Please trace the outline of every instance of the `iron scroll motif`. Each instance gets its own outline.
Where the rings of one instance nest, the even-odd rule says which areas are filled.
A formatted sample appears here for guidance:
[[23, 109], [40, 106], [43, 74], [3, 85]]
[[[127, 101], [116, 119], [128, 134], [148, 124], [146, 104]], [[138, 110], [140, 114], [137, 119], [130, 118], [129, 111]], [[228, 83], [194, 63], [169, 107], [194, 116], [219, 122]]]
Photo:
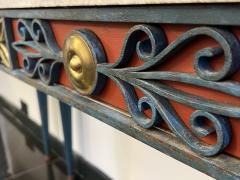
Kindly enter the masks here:
[[[39, 78], [45, 83], [50, 85], [57, 82], [60, 74], [60, 70], [63, 63], [70, 80], [75, 88], [80, 94], [87, 95], [95, 94], [99, 92], [103, 89], [106, 77], [110, 78], [118, 85], [122, 92], [128, 106], [128, 110], [134, 121], [144, 128], [151, 128], [164, 122], [167, 123], [172, 132], [183, 141], [194, 151], [205, 156], [212, 156], [220, 152], [229, 145], [231, 138], [231, 129], [228, 120], [229, 117], [240, 118], [240, 107], [230, 104], [222, 103], [187, 93], [169, 86], [158, 81], [163, 80], [178, 82], [208, 88], [240, 98], [240, 83], [226, 79], [240, 68], [240, 54], [238, 53], [240, 46], [237, 38], [230, 32], [224, 29], [212, 27], [200, 27], [192, 29], [186, 32], [169, 45], [166, 36], [161, 28], [149, 25], [137, 25], [131, 28], [126, 36], [120, 56], [113, 65], [106, 62], [106, 57], [100, 41], [92, 31], [86, 29], [76, 30], [71, 33], [67, 36], [62, 52], [59, 48], [50, 27], [46, 21], [38, 20], [26, 20], [20, 19], [17, 24], [19, 33], [21, 40], [12, 44], [15, 50], [24, 56], [24, 69], [31, 78]], [[195, 75], [188, 73], [164, 71], [153, 71], [152, 68], [159, 66], [163, 63], [166, 63], [169, 58], [177, 52], [182, 50], [184, 46], [200, 36], [207, 36], [215, 40], [220, 45], [217, 47], [208, 47], [197, 52], [195, 55], [194, 63]], [[169, 100], [177, 102], [196, 109], [192, 114], [190, 118], [190, 129], [187, 128], [175, 110], [170, 103]], [[212, 69], [209, 62], [214, 57], [224, 54], [224, 62], [223, 67], [219, 70]], [[211, 145], [204, 143], [200, 138], [207, 136], [215, 132], [217, 137], [216, 143]], [[135, 52], [143, 64], [136, 67], [128, 67], [128, 64]], [[134, 89], [138, 89], [143, 92], [144, 96], [139, 99]], [[147, 117], [144, 112], [147, 108], [151, 110], [152, 114], [151, 118]], [[208, 119], [212, 125], [210, 126], [206, 124], [205, 119]], [[147, 38], [142, 39], [143, 33]]]
[[[132, 117], [138, 124], [144, 128], [150, 128], [163, 122], [167, 123], [173, 133], [188, 145], [192, 150], [205, 156], [212, 156], [222, 151], [230, 143], [231, 137], [231, 129], [228, 121], [228, 117], [240, 118], [240, 107], [229, 104], [221, 103], [178, 90], [159, 82], [158, 80], [165, 80], [179, 82], [207, 88], [222, 92], [236, 97], [240, 96], [240, 82], [227, 80], [227, 78], [239, 69], [240, 65], [240, 54], [238, 53], [240, 46], [237, 38], [230, 32], [223, 29], [211, 27], [200, 27], [192, 29], [186, 32], [173, 42], [168, 45], [166, 36], [162, 29], [154, 26], [146, 25], [137, 25], [129, 30], [125, 39], [120, 57], [114, 64], [102, 63], [97, 62], [96, 72], [110, 78], [119, 86], [124, 96], [128, 106], [128, 110]], [[167, 62], [170, 56], [174, 54], [199, 36], [207, 36], [217, 41], [220, 47], [209, 47], [201, 50], [196, 53], [194, 61], [194, 67], [196, 75], [188, 73], [161, 71], [151, 71], [152, 68]], [[196, 109], [192, 114], [190, 118], [190, 129], [186, 127], [176, 111], [169, 102], [169, 100], [178, 102]], [[224, 54], [224, 63], [222, 69], [218, 70], [213, 70], [209, 63], [212, 57]], [[135, 52], [144, 63], [137, 67], [127, 67], [128, 63]], [[217, 134], [217, 140], [215, 144], [210, 145], [203, 142], [200, 138], [207, 136], [214, 132]], [[139, 99], [136, 94], [135, 87], [143, 92], [144, 96]], [[153, 117], [149, 118], [143, 112], [150, 108]], [[207, 119], [213, 124], [210, 126], [206, 124], [205, 119]], [[142, 34], [148, 36], [142, 41]], [[91, 51], [95, 51], [92, 47]], [[70, 66], [66, 63], [65, 66]]]
[[17, 23], [18, 32], [21, 40], [16, 42], [12, 43], [13, 48], [18, 52], [23, 55], [23, 61], [24, 69], [27, 74], [28, 75], [33, 78], [40, 78], [45, 84], [51, 85], [57, 82], [59, 78], [61, 66], [62, 66], [63, 62], [62, 52], [61, 51], [57, 44], [50, 26], [46, 21], [36, 19], [30, 20], [19, 19]]

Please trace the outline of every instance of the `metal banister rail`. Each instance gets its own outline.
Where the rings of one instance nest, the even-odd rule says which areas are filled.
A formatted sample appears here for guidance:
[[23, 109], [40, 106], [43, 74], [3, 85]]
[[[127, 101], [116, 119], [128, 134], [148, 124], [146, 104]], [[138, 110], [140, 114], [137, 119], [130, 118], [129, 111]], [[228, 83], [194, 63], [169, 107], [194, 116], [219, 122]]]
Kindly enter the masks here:
[[[58, 98], [62, 118], [68, 175], [73, 176], [71, 128], [71, 106], [76, 108], [166, 154], [184, 163], [217, 179], [240, 179], [240, 153], [232, 140], [239, 141], [236, 133], [238, 126], [232, 123], [240, 119], [239, 99], [240, 93], [239, 75], [240, 61], [239, 27], [240, 23], [239, 4], [210, 4], [208, 5], [184, 5], [97, 7], [60, 8], [52, 9], [16, 9], [0, 10], [1, 23], [0, 40], [0, 70], [36, 88], [38, 96], [42, 122], [42, 132], [46, 155], [50, 156], [47, 117], [46, 94]], [[104, 33], [106, 26], [113, 27], [117, 34], [125, 34], [116, 44], [107, 41], [106, 36], [113, 36], [108, 28]], [[115, 97], [105, 95], [112, 90], [119, 90], [122, 94], [115, 92]], [[181, 52], [185, 53], [179, 60], [176, 56]], [[186, 59], [191, 63], [180, 64]], [[121, 105], [120, 101], [124, 101], [127, 106]], [[116, 47], [121, 47], [120, 51], [115, 51]], [[180, 66], [180, 71], [174, 67]], [[191, 116], [186, 119], [186, 114]]]

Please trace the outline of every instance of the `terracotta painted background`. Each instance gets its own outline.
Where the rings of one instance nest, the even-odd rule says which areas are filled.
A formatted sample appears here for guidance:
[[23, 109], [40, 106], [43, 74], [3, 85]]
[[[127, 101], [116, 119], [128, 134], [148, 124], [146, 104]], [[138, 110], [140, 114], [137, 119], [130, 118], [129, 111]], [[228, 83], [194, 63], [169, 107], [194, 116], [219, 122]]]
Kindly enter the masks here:
[[[63, 48], [64, 39], [72, 30], [77, 29], [86, 28], [92, 30], [100, 39], [104, 47], [109, 63], [114, 63], [119, 57], [127, 31], [135, 24], [119, 23], [76, 22], [62, 21], [49, 21], [55, 35], [55, 37], [60, 48]], [[172, 57], [168, 59], [165, 63], [160, 65], [156, 70], [160, 70], [180, 72], [186, 72], [194, 74], [193, 61], [195, 53], [202, 48], [219, 46], [214, 40], [213, 40], [203, 36], [192, 42]], [[176, 82], [160, 81], [163, 83], [180, 90], [196, 95], [226, 103], [234, 104], [240, 106], [240, 101], [238, 98], [208, 89]], [[123, 111], [127, 111], [127, 106], [119, 88], [109, 79], [103, 91], [98, 95], [93, 97], [93, 98], [123, 110]], [[232, 128], [232, 135], [233, 135], [231, 143], [225, 151], [232, 155], [240, 158], [240, 138], [238, 132], [240, 128], [240, 119], [230, 119]], [[195, 26], [183, 25], [167, 25], [163, 24], [160, 26], [166, 34], [169, 43], [173, 42], [178, 37], [183, 33]], [[190, 116], [194, 109], [172, 101], [171, 103], [188, 128], [189, 126], [189, 122]], [[223, 57], [219, 57], [211, 61], [213, 69], [218, 69], [222, 67], [223, 63]], [[72, 87], [63, 69], [60, 78], [60, 83], [71, 88]], [[135, 54], [129, 66], [136, 66], [142, 63]], [[216, 139], [214, 134], [203, 139], [206, 143], [214, 143]], [[15, 40], [19, 40], [19, 37], [16, 26], [16, 19], [13, 23]], [[232, 76], [232, 79], [240, 81], [240, 72], [238, 72]], [[240, 28], [233, 28], [232, 30], [240, 39]], [[22, 56], [18, 53], [18, 59], [20, 67], [22, 67]], [[142, 93], [137, 90], [138, 97], [142, 97]], [[166, 129], [166, 124], [162, 126]], [[150, 116], [150, 112], [146, 113]]]

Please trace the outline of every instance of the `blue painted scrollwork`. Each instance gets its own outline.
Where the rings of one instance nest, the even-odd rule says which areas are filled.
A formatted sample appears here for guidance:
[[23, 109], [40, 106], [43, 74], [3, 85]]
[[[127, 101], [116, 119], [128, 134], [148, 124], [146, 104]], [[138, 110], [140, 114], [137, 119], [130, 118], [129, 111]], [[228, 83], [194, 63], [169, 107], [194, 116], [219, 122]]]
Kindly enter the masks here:
[[[184, 33], [169, 45], [164, 31], [159, 27], [148, 25], [136, 25], [130, 29], [126, 36], [120, 56], [114, 64], [104, 63], [97, 63], [101, 61], [94, 61], [93, 66], [99, 74], [111, 78], [120, 88], [125, 98], [129, 112], [132, 117], [138, 124], [144, 128], [151, 128], [165, 122], [173, 133], [190, 147], [192, 150], [205, 156], [211, 156], [220, 152], [229, 145], [231, 138], [231, 130], [228, 118], [240, 118], [240, 107], [229, 103], [222, 103], [176, 89], [161, 82], [163, 80], [183, 83], [206, 88], [221, 92], [239, 98], [240, 96], [240, 83], [227, 78], [240, 69], [240, 45], [238, 39], [229, 31], [225, 29], [213, 27], [200, 27], [194, 28]], [[63, 63], [63, 55], [56, 42], [52, 31], [46, 21], [38, 20], [26, 20], [20, 19], [18, 22], [18, 29], [21, 40], [13, 43], [13, 48], [24, 56], [24, 69], [31, 78], [39, 78], [44, 82], [48, 84], [52, 84], [58, 81], [60, 70]], [[152, 70], [169, 60], [168, 59], [179, 51], [183, 51], [185, 46], [202, 36], [206, 36], [217, 42], [219, 46], [213, 47], [207, 47], [198, 51], [193, 60], [193, 65], [195, 70], [195, 74], [179, 72]], [[195, 109], [195, 110], [189, 118], [190, 128], [186, 127], [179, 115], [169, 101], [174, 101]], [[87, 53], [94, 55], [93, 51], [99, 51], [101, 44], [97, 38], [92, 39], [84, 36], [85, 37], [74, 37], [80, 42], [84, 41], [88, 46], [89, 52]], [[86, 59], [81, 59], [72, 58], [70, 65], [77, 73], [84, 68], [89, 69], [82, 65]], [[223, 54], [224, 60], [222, 68], [217, 70], [212, 69], [210, 61], [214, 58]], [[216, 143], [209, 145], [200, 139], [213, 133], [216, 133]], [[136, 67], [128, 67], [129, 62], [135, 53], [143, 63]], [[136, 94], [135, 89], [139, 89], [145, 95], [140, 98]], [[149, 108], [152, 114], [149, 118], [145, 113]], [[81, 49], [77, 49], [76, 54], [81, 54]], [[69, 69], [67, 62], [64, 69]], [[103, 86], [103, 81], [96, 84]], [[78, 86], [82, 87], [80, 80]], [[90, 60], [97, 58], [93, 56]], [[207, 118], [210, 123], [206, 122]]]
[[13, 48], [18, 52], [23, 55], [23, 61], [24, 69], [27, 74], [28, 75], [33, 78], [39, 78], [45, 83], [50, 85], [58, 81], [59, 76], [61, 67], [63, 63], [62, 58], [62, 53], [56, 42], [55, 38], [50, 26], [46, 21], [40, 20], [34, 19], [36, 20], [29, 20], [19, 19], [17, 23], [18, 32], [21, 40], [13, 43]]
[[[231, 129], [228, 121], [228, 117], [240, 118], [240, 107], [229, 104], [219, 102], [181, 91], [157, 81], [164, 80], [179, 82], [208, 88], [238, 97], [240, 96], [240, 82], [226, 80], [230, 76], [240, 68], [240, 55], [239, 51], [240, 47], [238, 40], [232, 33], [226, 30], [212, 27], [200, 27], [189, 30], [183, 34], [171, 44], [167, 45], [167, 39], [162, 29], [153, 26], [145, 25], [137, 25], [130, 29], [126, 37], [120, 57], [114, 64], [97, 64], [97, 71], [112, 79], [119, 87], [123, 93], [129, 112], [134, 120], [140, 125], [145, 128], [150, 128], [164, 121], [175, 135], [185, 142], [188, 146], [196, 152], [206, 156], [212, 156], [222, 151], [230, 143], [231, 137]], [[220, 47], [208, 47], [197, 52], [194, 61], [194, 67], [196, 75], [188, 73], [164, 71], [151, 71], [152, 68], [167, 62], [168, 59], [177, 52], [182, 50], [185, 46], [200, 36], [206, 36], [216, 41]], [[195, 109], [190, 118], [190, 129], [186, 127], [176, 111], [169, 102], [169, 100], [175, 101]], [[222, 69], [218, 70], [213, 70], [208, 62], [213, 58], [220, 55], [224, 55], [224, 63]], [[135, 67], [127, 67], [128, 63], [135, 51], [140, 59], [144, 61], [142, 65]], [[216, 143], [211, 145], [204, 143], [200, 138], [207, 136], [215, 131], [217, 138]], [[139, 99], [136, 94], [135, 87], [143, 92], [144, 96]], [[143, 111], [150, 109], [152, 113], [152, 117], [148, 118]], [[148, 37], [141, 41], [142, 34]], [[211, 122], [211, 126], [206, 123], [206, 119]]]

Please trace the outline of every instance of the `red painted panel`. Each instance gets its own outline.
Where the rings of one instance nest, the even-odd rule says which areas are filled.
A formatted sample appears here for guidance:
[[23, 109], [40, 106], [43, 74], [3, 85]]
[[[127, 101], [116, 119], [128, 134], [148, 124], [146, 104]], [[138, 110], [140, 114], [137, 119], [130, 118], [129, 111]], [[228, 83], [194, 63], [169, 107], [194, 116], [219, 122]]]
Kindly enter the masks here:
[[[100, 39], [104, 47], [108, 60], [108, 62], [113, 63], [118, 59], [126, 33], [134, 24], [122, 23], [108, 23], [86, 22], [52, 21], [50, 23], [56, 38], [58, 45], [62, 48], [64, 41], [64, 39], [71, 30], [85, 28], [92, 30]], [[188, 72], [194, 74], [193, 61], [195, 53], [200, 49], [211, 46], [214, 47], [218, 44], [213, 40], [203, 36], [204, 37], [199, 38], [184, 48], [178, 53], [172, 57], [155, 70], [163, 70], [181, 72]], [[162, 82], [175, 88], [180, 89], [186, 92], [207, 98], [216, 100], [220, 102], [229, 103], [237, 105], [240, 105], [240, 101], [238, 98], [208, 89], [195, 86], [172, 82], [162, 81]], [[127, 112], [127, 107], [123, 97], [118, 87], [109, 79], [104, 89], [98, 96], [94, 96], [93, 98], [121, 109]], [[240, 129], [240, 123], [239, 119], [231, 119], [231, 122], [233, 134], [232, 142], [226, 150], [226, 152], [231, 154], [240, 158], [240, 138], [238, 134], [238, 129]], [[173, 41], [183, 33], [192, 28], [194, 26], [184, 25], [161, 25], [167, 36], [169, 43]], [[193, 109], [172, 101], [171, 103], [185, 123], [189, 128], [189, 119]], [[72, 87], [63, 69], [60, 80], [60, 83], [71, 88]], [[223, 57], [213, 59], [212, 66], [216, 69], [221, 68], [223, 61]], [[130, 66], [136, 66], [142, 63], [135, 55], [129, 65]], [[213, 143], [215, 139], [214, 135], [202, 139], [209, 143]], [[16, 21], [13, 22], [15, 40], [19, 39], [16, 29]], [[240, 39], [240, 28], [236, 28], [232, 30]], [[240, 80], [240, 72], [233, 75], [232, 79], [236, 80]], [[21, 55], [18, 55], [18, 60], [21, 67], [22, 67], [22, 59]], [[143, 93], [137, 91], [138, 96], [141, 97]]]

